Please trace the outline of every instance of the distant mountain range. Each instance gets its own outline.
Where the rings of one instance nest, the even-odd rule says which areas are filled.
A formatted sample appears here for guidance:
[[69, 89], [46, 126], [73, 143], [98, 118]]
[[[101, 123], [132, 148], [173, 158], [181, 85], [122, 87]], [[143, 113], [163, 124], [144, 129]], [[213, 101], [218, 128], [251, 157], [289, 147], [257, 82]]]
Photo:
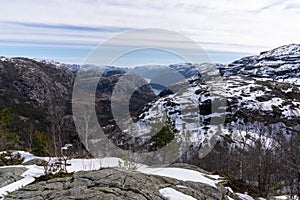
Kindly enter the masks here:
[[[211, 128], [210, 122], [213, 117], [224, 117], [225, 121], [221, 128], [226, 135], [234, 138], [234, 131], [251, 127], [258, 123], [266, 123], [273, 128], [272, 132], [281, 131], [287, 134], [291, 132], [300, 130], [300, 94], [299, 90], [300, 84], [300, 45], [292, 44], [277, 48], [271, 51], [263, 52], [256, 56], [246, 57], [227, 65], [197, 64], [176, 64], [168, 66], [139, 66], [131, 68], [124, 68], [108, 66], [100, 67], [89, 65], [70, 65], [53, 61], [23, 58], [0, 58], [0, 108], [10, 107], [15, 114], [16, 120], [25, 126], [31, 125], [48, 132], [52, 118], [60, 119], [64, 125], [65, 131], [72, 131], [64, 137], [65, 142], [73, 142], [77, 139], [72, 120], [71, 100], [73, 82], [79, 69], [90, 70], [99, 67], [104, 74], [102, 83], [98, 85], [98, 92], [97, 106], [100, 124], [111, 134], [116, 132], [106, 127], [112, 127], [110, 123], [112, 119], [110, 108], [110, 97], [114, 86], [120, 77], [126, 72], [135, 73], [149, 82], [150, 86], [139, 90], [144, 95], [134, 95], [135, 102], [139, 102], [139, 106], [131, 106], [131, 111], [141, 125], [146, 129], [146, 122], [150, 120], [150, 116], [158, 119], [162, 117], [151, 112], [152, 107], [159, 106], [165, 109], [167, 116], [172, 122], [179, 136], [184, 132], [189, 132], [191, 138], [201, 141], [202, 136]], [[218, 97], [211, 94], [201, 73], [201, 68], [211, 66], [218, 69], [223, 79], [222, 91], [219, 95], [226, 100], [226, 110], [212, 112], [211, 106]], [[182, 80], [189, 80], [189, 84], [181, 94], [173, 95], [163, 83], [179, 87]], [[201, 109], [186, 115], [181, 114], [182, 109], [188, 109], [189, 106]], [[171, 71], [181, 76], [175, 78], [165, 78]], [[28, 130], [20, 128], [25, 141]], [[187, 121], [191, 116], [198, 121], [192, 124]], [[116, 138], [123, 138], [122, 144], [126, 143], [126, 137], [120, 136]], [[251, 131], [251, 137], [255, 137], [255, 131]], [[157, 85], [163, 78], [165, 82]], [[209, 84], [215, 84], [212, 79]], [[115, 73], [108, 73], [115, 70]]]

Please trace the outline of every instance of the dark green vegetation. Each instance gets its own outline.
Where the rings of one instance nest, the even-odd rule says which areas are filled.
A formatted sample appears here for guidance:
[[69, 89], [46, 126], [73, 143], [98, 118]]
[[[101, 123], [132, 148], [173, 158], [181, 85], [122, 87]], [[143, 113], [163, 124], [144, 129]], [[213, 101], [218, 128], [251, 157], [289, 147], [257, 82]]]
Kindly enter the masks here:
[[72, 177], [74, 173], [58, 172], [59, 173], [52, 174], [48, 174], [40, 176], [36, 178], [35, 177], [35, 181], [34, 183], [38, 182], [45, 181], [56, 178], [61, 178]]
[[14, 153], [11, 151], [5, 151], [7, 152], [2, 152], [0, 155], [0, 166], [1, 166], [18, 165], [22, 163], [24, 160], [19, 153]]
[[161, 130], [152, 137], [151, 136], [150, 143], [152, 143], [151, 147], [150, 145], [150, 151], [155, 151], [165, 146], [169, 143], [174, 139], [174, 134], [175, 134], [174, 130], [171, 127], [167, 126], [163, 126]]

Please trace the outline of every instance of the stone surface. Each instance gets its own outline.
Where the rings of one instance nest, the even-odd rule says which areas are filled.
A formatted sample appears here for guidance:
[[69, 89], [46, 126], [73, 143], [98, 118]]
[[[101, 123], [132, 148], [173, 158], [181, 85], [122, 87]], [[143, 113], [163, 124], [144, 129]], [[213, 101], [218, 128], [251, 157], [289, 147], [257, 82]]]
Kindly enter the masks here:
[[67, 178], [57, 178], [32, 184], [12, 193], [4, 199], [6, 200], [19, 199], [35, 200], [44, 199], [83, 199], [100, 199], [104, 200], [109, 199], [114, 199], [119, 200], [130, 199], [140, 200], [165, 199], [159, 192], [160, 189], [169, 187], [200, 200], [213, 200], [222, 199], [226, 192], [222, 186], [215, 188], [205, 184], [187, 181], [182, 181], [170, 178], [144, 174], [142, 173], [120, 169], [107, 168], [95, 171], [83, 172], [78, 172]]
[[46, 162], [48, 161], [46, 161], [42, 159], [36, 158], [31, 160], [30, 160], [23, 163], [22, 165], [34, 165], [43, 166], [48, 163]]
[[24, 178], [20, 175], [23, 173], [27, 170], [26, 168], [22, 167], [10, 167], [6, 168], [0, 168], [0, 188], [5, 186], [11, 183], [21, 179]]

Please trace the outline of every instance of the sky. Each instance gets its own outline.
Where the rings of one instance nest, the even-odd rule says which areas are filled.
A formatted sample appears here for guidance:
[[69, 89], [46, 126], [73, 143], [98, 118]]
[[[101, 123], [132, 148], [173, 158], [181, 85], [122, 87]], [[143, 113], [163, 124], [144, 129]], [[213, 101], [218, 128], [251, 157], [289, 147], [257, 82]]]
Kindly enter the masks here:
[[[273, 49], [279, 46], [294, 43], [300, 43], [300, 0], [294, 0], [246, 0], [161, 0], [157, 1], [151, 0], [128, 1], [112, 0], [78, 0], [74, 1], [64, 0], [1, 0], [0, 15], [0, 55], [9, 57], [20, 56], [35, 58], [53, 59], [60, 62], [81, 64], [96, 47], [111, 38], [130, 30], [148, 28], [164, 29], [177, 32], [191, 39], [204, 49], [213, 61], [219, 63], [229, 63], [244, 56], [259, 54], [259, 52]], [[158, 55], [160, 63], [172, 63], [172, 56]], [[150, 55], [137, 54], [145, 58]], [[174, 58], [174, 62], [179, 61]]]

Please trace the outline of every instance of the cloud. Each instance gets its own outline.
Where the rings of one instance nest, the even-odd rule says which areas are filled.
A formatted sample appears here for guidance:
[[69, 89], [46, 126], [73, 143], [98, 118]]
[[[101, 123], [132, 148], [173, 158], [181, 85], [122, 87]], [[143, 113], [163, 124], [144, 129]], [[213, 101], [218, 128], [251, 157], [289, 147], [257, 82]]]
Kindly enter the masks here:
[[41, 28], [51, 29], [70, 30], [81, 31], [100, 32], [120, 32], [124, 31], [129, 30], [128, 28], [116, 27], [109, 27], [107, 26], [103, 27], [95, 26], [96, 27], [84, 26], [66, 25], [54, 25], [50, 24], [34, 23], [16, 22], [8, 22], [6, 23], [14, 24], [26, 27]]
[[295, 0], [278, 1], [266, 0], [241, 1], [233, 0], [192, 0], [188, 1], [182, 0], [165, 0], [157, 1], [143, 0], [132, 2], [128, 1], [90, 0], [69, 1], [65, 0], [47, 0], [43, 1], [33, 0], [24, 1], [20, 0], [3, 0], [0, 6], [0, 41], [7, 41], [6, 45], [16, 46], [29, 45], [36, 46], [40, 45], [47, 46], [56, 46], [60, 48], [65, 46], [83, 48], [94, 46], [124, 31], [139, 28], [161, 28], [180, 32], [198, 43], [205, 49], [212, 52], [240, 52], [244, 54], [253, 54], [289, 43], [300, 43], [300, 29], [298, 25], [300, 18], [300, 12], [298, 12], [300, 5], [299, 1]]
[[292, 3], [291, 4], [287, 4], [285, 7], [285, 9], [294, 10], [299, 10], [300, 8], [300, 4], [296, 4]]

